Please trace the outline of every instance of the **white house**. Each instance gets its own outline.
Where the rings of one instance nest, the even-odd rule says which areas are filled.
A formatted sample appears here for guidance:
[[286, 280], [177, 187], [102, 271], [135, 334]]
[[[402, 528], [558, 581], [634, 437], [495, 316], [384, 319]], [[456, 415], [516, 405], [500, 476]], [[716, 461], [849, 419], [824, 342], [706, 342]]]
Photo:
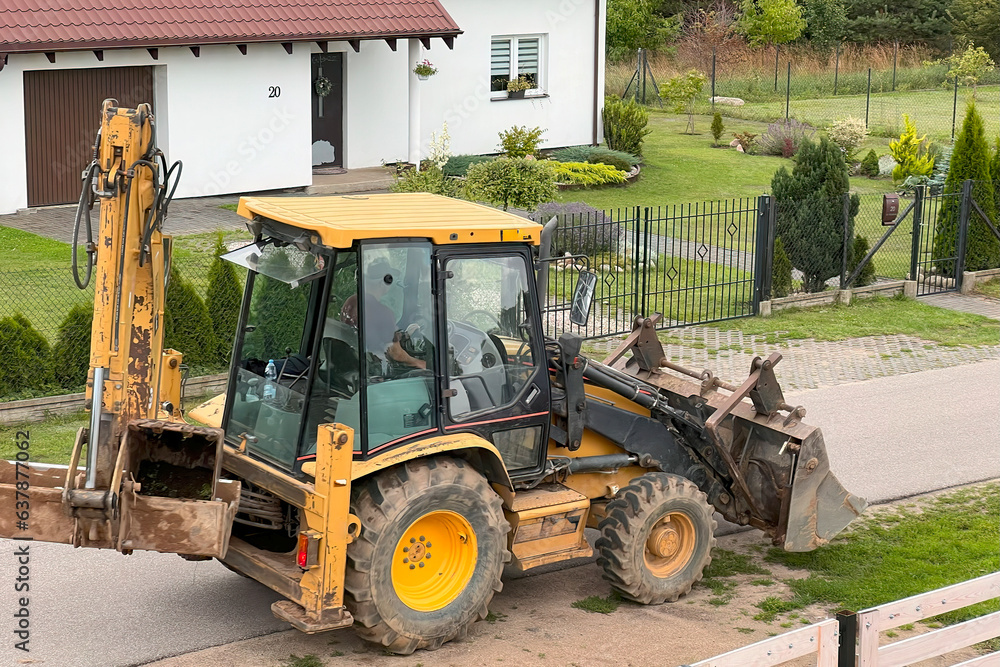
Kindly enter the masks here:
[[[605, 0], [336, 0], [218, 0], [214, 2], [136, 0], [127, 8], [79, 0], [25, 0], [0, 6], [0, 214], [27, 207], [73, 202], [79, 195], [81, 172], [89, 161], [103, 98], [114, 97], [124, 106], [151, 101], [157, 123], [158, 143], [169, 159], [185, 162], [178, 198], [309, 186], [314, 166], [366, 167], [425, 156], [431, 135], [447, 122], [453, 154], [496, 152], [499, 131], [517, 125], [546, 127], [544, 147], [598, 143], [602, 139], [600, 109], [603, 102]], [[507, 99], [506, 80], [521, 73], [534, 84], [523, 99]], [[422, 81], [411, 70], [426, 57], [439, 73]]]

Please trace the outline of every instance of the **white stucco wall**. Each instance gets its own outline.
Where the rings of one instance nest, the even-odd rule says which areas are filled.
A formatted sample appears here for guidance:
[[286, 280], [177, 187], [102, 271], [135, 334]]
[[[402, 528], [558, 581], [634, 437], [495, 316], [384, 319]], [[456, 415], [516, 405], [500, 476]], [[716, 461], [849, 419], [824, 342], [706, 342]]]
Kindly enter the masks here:
[[[187, 47], [159, 48], [159, 59], [154, 61], [145, 49], [107, 50], [102, 63], [89, 51], [57, 54], [56, 63], [51, 65], [43, 54], [11, 55], [0, 75], [0, 133], [3, 158], [0, 162], [0, 213], [8, 213], [27, 206], [23, 73], [28, 70], [134, 66], [155, 66], [153, 109], [158, 123], [158, 144], [169, 160], [182, 160], [185, 166], [176, 196], [186, 197], [302, 186], [311, 184], [310, 62], [308, 45], [297, 45], [289, 56], [280, 44], [250, 45], [246, 57], [234, 46], [203, 46], [197, 59]], [[76, 172], [86, 167], [87, 156], [73, 154]], [[268, 97], [271, 85], [281, 87], [280, 97]], [[94, 108], [95, 135], [100, 111]]]

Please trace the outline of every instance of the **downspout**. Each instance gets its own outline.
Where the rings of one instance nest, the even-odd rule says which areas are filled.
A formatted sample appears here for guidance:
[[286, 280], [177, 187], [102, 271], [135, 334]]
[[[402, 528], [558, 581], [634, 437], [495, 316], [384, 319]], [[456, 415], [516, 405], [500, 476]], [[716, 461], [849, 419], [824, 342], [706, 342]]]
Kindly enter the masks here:
[[598, 145], [599, 127], [599, 110], [600, 92], [599, 88], [600, 80], [599, 72], [600, 62], [600, 43], [601, 13], [600, 11], [602, 0], [595, 0], [594, 43], [593, 78], [593, 106], [592, 129], [592, 145]]

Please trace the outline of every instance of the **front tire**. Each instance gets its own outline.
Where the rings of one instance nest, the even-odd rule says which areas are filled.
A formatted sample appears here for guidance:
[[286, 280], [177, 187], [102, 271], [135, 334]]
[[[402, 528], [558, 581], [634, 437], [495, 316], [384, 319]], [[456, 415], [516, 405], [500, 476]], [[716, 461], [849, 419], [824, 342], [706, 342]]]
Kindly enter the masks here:
[[408, 654], [419, 648], [434, 649], [453, 639], [464, 637], [474, 622], [487, 616], [490, 599], [502, 589], [501, 575], [504, 564], [511, 559], [506, 543], [509, 526], [503, 514], [502, 501], [482, 476], [461, 459], [438, 457], [411, 461], [381, 473], [358, 488], [352, 503], [354, 513], [362, 520], [361, 536], [348, 546], [345, 585], [345, 604], [354, 617], [359, 636], [399, 654]]
[[604, 569], [604, 577], [626, 598], [644, 604], [658, 604], [668, 601], [675, 601], [701, 579], [703, 571], [711, 562], [711, 550], [715, 546], [713, 508], [695, 484], [683, 477], [665, 473], [646, 473], [619, 491], [616, 499], [608, 503], [605, 517], [598, 526], [601, 536], [596, 543], [600, 556], [597, 563]]

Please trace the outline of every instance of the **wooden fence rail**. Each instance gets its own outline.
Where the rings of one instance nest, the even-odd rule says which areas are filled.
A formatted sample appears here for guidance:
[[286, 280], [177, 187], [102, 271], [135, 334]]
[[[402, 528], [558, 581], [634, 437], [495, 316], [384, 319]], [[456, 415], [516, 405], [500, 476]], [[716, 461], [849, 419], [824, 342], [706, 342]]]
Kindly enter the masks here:
[[838, 652], [838, 622], [832, 618], [819, 623], [811, 625], [734, 650], [716, 657], [695, 663], [688, 667], [772, 667], [793, 659], [811, 654], [817, 654], [817, 667], [836, 667]]

